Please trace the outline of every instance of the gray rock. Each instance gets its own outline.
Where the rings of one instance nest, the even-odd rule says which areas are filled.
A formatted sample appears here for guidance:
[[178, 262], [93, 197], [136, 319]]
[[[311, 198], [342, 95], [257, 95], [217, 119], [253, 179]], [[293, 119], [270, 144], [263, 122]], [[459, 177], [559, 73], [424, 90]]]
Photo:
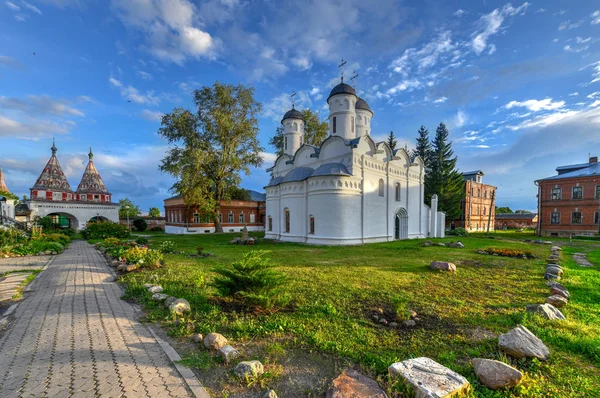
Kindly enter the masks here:
[[394, 322], [390, 322], [388, 326], [391, 328], [395, 328], [398, 327], [398, 323]]
[[512, 388], [519, 384], [523, 376], [523, 374], [518, 370], [500, 361], [480, 358], [476, 358], [472, 360], [475, 373], [482, 384], [491, 389], [495, 390], [505, 388]]
[[263, 397], [264, 398], [278, 398], [277, 394], [276, 393], [272, 388], [271, 390], [267, 391]]
[[564, 297], [560, 295], [552, 295], [546, 299], [546, 303], [549, 304], [553, 305], [554, 307], [561, 308], [567, 305], [568, 304], [568, 300]]
[[555, 287], [551, 287], [550, 289], [550, 293], [553, 295], [558, 295], [566, 298], [567, 299], [571, 298], [570, 297], [570, 293], [566, 290]]
[[545, 273], [544, 278], [544, 279], [549, 280], [559, 280], [561, 279], [559, 275], [554, 274], [550, 273]]
[[124, 267], [124, 271], [129, 272], [133, 271], [137, 269], [137, 265], [133, 264], [128, 264]]
[[176, 299], [174, 302], [169, 305], [169, 309], [171, 313], [178, 315], [182, 315], [187, 312], [191, 312], [191, 308], [190, 305], [188, 301], [184, 299]]
[[549, 350], [539, 338], [538, 338], [525, 327], [520, 325], [507, 333], [506, 333], [499, 336], [499, 348], [507, 354], [516, 358], [533, 357], [542, 360], [548, 359], [550, 354]]
[[380, 319], [379, 322], [380, 324], [387, 325], [388, 323], [389, 322], [385, 319]]
[[552, 320], [565, 320], [564, 315], [555, 307], [551, 304], [535, 304], [533, 305], [528, 305], [526, 308], [527, 312], [535, 313], [547, 319]]
[[235, 375], [243, 379], [250, 377], [262, 375], [264, 373], [264, 369], [263, 365], [260, 361], [255, 360], [251, 361], [244, 361], [239, 363], [234, 369]]
[[227, 345], [227, 339], [222, 335], [218, 333], [209, 333], [204, 339], [204, 344], [207, 349], [216, 350], [217, 350]]
[[381, 389], [376, 381], [361, 374], [355, 370], [351, 369], [345, 369], [338, 377], [333, 380], [331, 385], [326, 394], [326, 398], [349, 398], [354, 397], [383, 398], [387, 398], [387, 394]]
[[403, 325], [407, 327], [412, 327], [416, 326], [416, 322], [415, 321], [411, 319], [412, 320], [407, 320], [403, 321]]
[[169, 297], [168, 295], [161, 293], [156, 293], [152, 295], [152, 299], [158, 301], [162, 301]]
[[450, 272], [455, 272], [456, 270], [456, 265], [452, 263], [448, 262], [434, 261], [430, 263], [430, 269], [447, 271]]
[[546, 283], [547, 286], [552, 288], [553, 287], [564, 290], [566, 290], [566, 288], [561, 284], [555, 281], [550, 281]]
[[444, 243], [437, 243], [436, 245], [440, 247], [446, 247], [446, 244]]
[[151, 288], [152, 287], [156, 285], [150, 283], [146, 283], [142, 285], [144, 286], [143, 287], [147, 289]]
[[241, 355], [240, 354], [236, 349], [229, 345], [225, 345], [217, 350], [217, 354], [223, 359], [225, 363], [228, 363], [237, 358]]
[[193, 336], [193, 338], [194, 342], [199, 343], [203, 341], [203, 335], [199, 333], [195, 333]]
[[562, 251], [562, 248], [559, 246], [553, 246], [552, 245], [551, 250]]
[[166, 308], [169, 308], [171, 304], [175, 302], [178, 299], [175, 297], [170, 296], [166, 298], [164, 304]]
[[420, 357], [395, 363], [388, 367], [388, 371], [391, 378], [402, 378], [406, 384], [412, 387], [415, 397], [420, 398], [428, 398], [447, 397], [461, 394], [469, 389], [470, 385], [467, 379], [457, 373], [426, 357]]
[[164, 290], [163, 289], [161, 286], [155, 285], [157, 286], [152, 286], [148, 288], [148, 291], [151, 293], [160, 293]]

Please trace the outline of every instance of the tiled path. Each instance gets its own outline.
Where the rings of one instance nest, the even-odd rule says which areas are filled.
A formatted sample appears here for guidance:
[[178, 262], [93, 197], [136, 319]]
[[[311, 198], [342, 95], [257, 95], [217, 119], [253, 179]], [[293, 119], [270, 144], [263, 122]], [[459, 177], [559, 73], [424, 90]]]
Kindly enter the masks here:
[[184, 381], [145, 326], [137, 322], [133, 307], [120, 299], [121, 293], [101, 255], [85, 242], [74, 242], [63, 254], [59, 255], [37, 279], [32, 289], [11, 316], [11, 321], [5, 330], [0, 330], [0, 397], [191, 397]]
[[22, 270], [41, 269], [53, 256], [50, 255], [46, 256], [30, 256], [20, 257], [4, 258], [0, 258], [0, 274], [11, 271]]
[[17, 273], [12, 273], [5, 276], [0, 276], [0, 301], [10, 300], [17, 292], [20, 287], [31, 274], [31, 272], [21, 272]]

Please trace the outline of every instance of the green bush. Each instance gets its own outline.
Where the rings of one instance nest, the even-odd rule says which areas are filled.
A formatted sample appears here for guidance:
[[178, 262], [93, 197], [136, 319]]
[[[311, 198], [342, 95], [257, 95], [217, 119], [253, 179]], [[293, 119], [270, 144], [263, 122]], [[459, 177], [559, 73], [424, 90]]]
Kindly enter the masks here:
[[216, 268], [212, 270], [218, 274], [214, 281], [213, 285], [222, 296], [231, 296], [242, 299], [246, 304], [263, 306], [267, 307], [272, 305], [272, 299], [280, 287], [285, 283], [286, 279], [282, 273], [274, 270], [268, 259], [264, 257], [268, 252], [254, 250], [245, 254], [241, 260], [233, 263], [231, 268]]
[[171, 241], [163, 241], [161, 245], [159, 247], [159, 251], [166, 254], [175, 252], [176, 246], [175, 242]]
[[41, 240], [45, 240], [47, 241], [60, 243], [61, 245], [65, 247], [71, 242], [71, 238], [69, 236], [59, 233], [52, 233], [50, 234], [45, 234], [41, 236]]
[[81, 231], [82, 237], [87, 240], [92, 239], [103, 239], [111, 237], [122, 239], [130, 237], [131, 233], [129, 229], [126, 225], [122, 225], [118, 223], [110, 222], [94, 222], [92, 223], [88, 223], [85, 229]]
[[164, 255], [160, 251], [156, 250], [149, 249], [146, 253], [144, 257], [144, 267], [149, 267], [156, 268], [161, 266], [164, 262]]
[[8, 229], [0, 229], [0, 247], [12, 245], [24, 242], [27, 240], [27, 235], [23, 232], [14, 228]]
[[445, 233], [446, 236], [464, 236], [462, 237], [468, 236], [468, 232], [466, 229], [462, 228], [457, 228], [453, 230], [447, 230]]
[[11, 250], [12, 253], [20, 255], [33, 255], [37, 254], [41, 252], [53, 252], [60, 253], [65, 249], [60, 243], [34, 239], [27, 242], [15, 245]]
[[146, 230], [148, 226], [146, 221], [145, 220], [141, 218], [138, 218], [134, 220], [133, 223], [134, 226], [137, 231], [142, 232]]
[[140, 245], [147, 245], [148, 243], [148, 238], [144, 237], [137, 237], [135, 241]]
[[164, 231], [164, 228], [160, 226], [155, 226], [150, 229], [150, 231], [156, 231], [154, 232]]

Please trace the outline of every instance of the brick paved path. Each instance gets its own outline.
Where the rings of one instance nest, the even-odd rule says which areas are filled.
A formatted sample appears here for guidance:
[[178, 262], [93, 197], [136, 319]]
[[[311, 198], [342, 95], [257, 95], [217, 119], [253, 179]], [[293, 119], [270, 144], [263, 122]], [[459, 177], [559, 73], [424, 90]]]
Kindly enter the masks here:
[[30, 256], [20, 257], [4, 258], [0, 258], [0, 274], [11, 271], [22, 270], [41, 269], [53, 256], [50, 255], [46, 256]]
[[165, 397], [189, 397], [190, 393], [183, 380], [145, 326], [137, 322], [133, 307], [120, 299], [121, 291], [109, 272], [104, 260], [91, 245], [79, 241], [71, 244], [70, 248], [56, 258], [37, 279], [32, 292], [28, 293], [12, 315], [14, 319], [6, 330], [0, 330], [0, 397]]

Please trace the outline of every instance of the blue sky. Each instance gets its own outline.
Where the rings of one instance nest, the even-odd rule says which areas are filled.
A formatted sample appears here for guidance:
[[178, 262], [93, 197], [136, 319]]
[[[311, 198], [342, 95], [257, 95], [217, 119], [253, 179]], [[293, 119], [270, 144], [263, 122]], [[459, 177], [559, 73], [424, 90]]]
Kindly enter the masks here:
[[265, 166], [244, 177], [243, 187], [260, 190], [268, 181], [267, 169], [274, 157], [267, 141], [291, 103], [289, 95], [295, 89], [298, 108], [310, 108], [327, 116], [325, 98], [339, 79], [338, 65], [342, 57], [348, 61], [346, 72], [358, 71], [357, 90], [373, 109], [373, 137], [381, 139], [392, 129], [401, 143], [413, 147], [418, 126], [425, 125], [432, 133], [441, 120], [449, 126], [460, 170], [483, 169], [486, 182], [498, 186], [498, 205], [536, 210], [536, 189], [532, 180], [553, 175], [556, 165], [586, 162], [589, 154], [600, 155], [600, 6], [591, 1], [506, 2], [354, 0], [335, 1], [213, 0], [205, 1], [179, 0], [0, 0], [0, 163], [12, 192], [27, 195], [49, 156], [52, 137], [56, 137], [59, 159], [75, 190], [86, 163], [88, 147], [93, 146], [96, 165], [116, 199], [129, 196], [144, 209], [161, 205], [173, 181], [157, 170], [167, 144], [156, 135], [160, 115], [178, 106], [191, 107], [191, 90], [215, 82], [250, 84], [256, 88], [256, 99], [263, 104], [259, 137], [265, 149]]

